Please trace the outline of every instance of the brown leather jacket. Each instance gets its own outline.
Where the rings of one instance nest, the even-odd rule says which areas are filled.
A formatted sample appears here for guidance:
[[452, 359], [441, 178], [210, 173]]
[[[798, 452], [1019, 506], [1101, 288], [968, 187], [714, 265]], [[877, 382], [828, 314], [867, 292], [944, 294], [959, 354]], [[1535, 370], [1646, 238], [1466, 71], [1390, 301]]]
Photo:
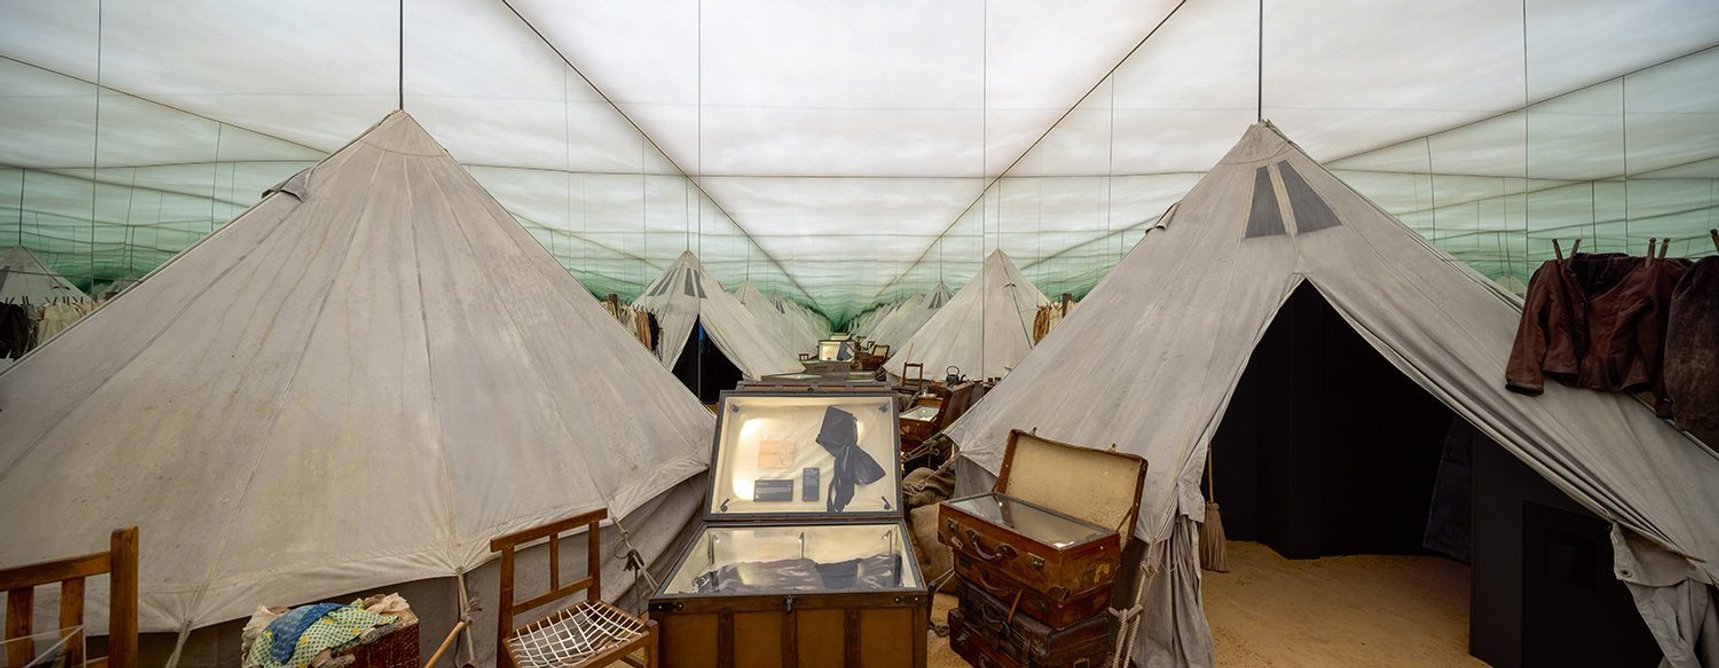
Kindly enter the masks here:
[[1689, 266], [1687, 259], [1649, 259], [1616, 253], [1594, 254], [1579, 253], [1563, 260], [1547, 261], [1531, 278], [1522, 317], [1507, 368], [1507, 389], [1527, 394], [1541, 394], [1546, 376], [1567, 385], [1607, 391], [1654, 391], [1662, 397], [1663, 348], [1672, 289]]

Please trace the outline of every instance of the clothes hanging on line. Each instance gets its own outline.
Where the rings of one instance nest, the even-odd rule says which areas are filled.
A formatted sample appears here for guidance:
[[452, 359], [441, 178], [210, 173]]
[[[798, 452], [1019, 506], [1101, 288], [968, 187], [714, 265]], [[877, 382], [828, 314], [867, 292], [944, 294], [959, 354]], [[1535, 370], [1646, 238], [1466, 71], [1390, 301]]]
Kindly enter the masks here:
[[1506, 371], [1507, 389], [1530, 395], [1541, 394], [1547, 376], [1565, 385], [1605, 391], [1653, 392], [1662, 415], [1670, 411], [1662, 383], [1664, 347], [1672, 292], [1691, 264], [1686, 260], [1674, 258], [1651, 259], [1618, 253], [1578, 254], [1544, 263], [1531, 279], [1523, 312]]
[[33, 347], [35, 335], [35, 322], [30, 313], [31, 309], [24, 304], [0, 303], [0, 358], [13, 359], [21, 357]]
[[1700, 438], [1709, 448], [1719, 449], [1719, 256], [1709, 256], [1694, 264], [1674, 290], [1670, 305], [1669, 326], [1665, 349], [1665, 387], [1672, 404], [1675, 424]]
[[64, 301], [45, 304], [38, 309], [40, 314], [35, 344], [39, 346], [66, 330], [94, 310], [94, 304], [86, 301]]

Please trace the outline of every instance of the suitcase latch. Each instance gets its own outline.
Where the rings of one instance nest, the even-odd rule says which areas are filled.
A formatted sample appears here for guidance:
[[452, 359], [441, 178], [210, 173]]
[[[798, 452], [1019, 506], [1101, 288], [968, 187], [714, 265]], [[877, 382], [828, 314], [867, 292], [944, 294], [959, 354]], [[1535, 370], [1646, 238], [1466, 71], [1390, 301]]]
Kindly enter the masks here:
[[784, 598], [785, 612], [792, 613], [793, 611], [795, 597], [793, 595], [789, 595]]
[[1043, 571], [1046, 564], [1044, 558], [1034, 555], [1029, 555], [1029, 563], [1032, 568], [1039, 571]]

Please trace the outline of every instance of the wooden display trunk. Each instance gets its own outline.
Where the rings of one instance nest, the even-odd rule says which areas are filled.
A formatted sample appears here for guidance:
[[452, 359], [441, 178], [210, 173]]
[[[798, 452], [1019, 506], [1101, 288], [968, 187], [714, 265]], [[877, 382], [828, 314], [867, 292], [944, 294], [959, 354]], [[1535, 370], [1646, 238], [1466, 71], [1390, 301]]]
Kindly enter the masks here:
[[[781, 385], [722, 394], [703, 523], [649, 601], [649, 617], [659, 625], [661, 665], [668, 668], [833, 667], [913, 667], [925, 665], [930, 605], [901, 504], [895, 396], [885, 388], [859, 386], [799, 387]], [[853, 466], [861, 458], [876, 466]]]
[[662, 666], [677, 668], [771, 668], [776, 667], [831, 668], [871, 666], [925, 666], [929, 608], [926, 593], [847, 593], [823, 594], [687, 598], [683, 600], [652, 600], [649, 617], [658, 623], [663, 640], [659, 655]]

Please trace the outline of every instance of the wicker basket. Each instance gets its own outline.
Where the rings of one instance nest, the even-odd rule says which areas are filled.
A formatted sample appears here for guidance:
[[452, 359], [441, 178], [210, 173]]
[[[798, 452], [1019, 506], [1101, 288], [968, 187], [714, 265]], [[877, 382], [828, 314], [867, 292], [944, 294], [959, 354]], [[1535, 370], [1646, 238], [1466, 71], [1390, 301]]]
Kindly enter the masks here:
[[391, 631], [354, 646], [336, 655], [331, 665], [343, 665], [352, 668], [420, 668], [422, 664], [419, 642], [419, 626], [416, 619], [408, 619], [395, 626]]

